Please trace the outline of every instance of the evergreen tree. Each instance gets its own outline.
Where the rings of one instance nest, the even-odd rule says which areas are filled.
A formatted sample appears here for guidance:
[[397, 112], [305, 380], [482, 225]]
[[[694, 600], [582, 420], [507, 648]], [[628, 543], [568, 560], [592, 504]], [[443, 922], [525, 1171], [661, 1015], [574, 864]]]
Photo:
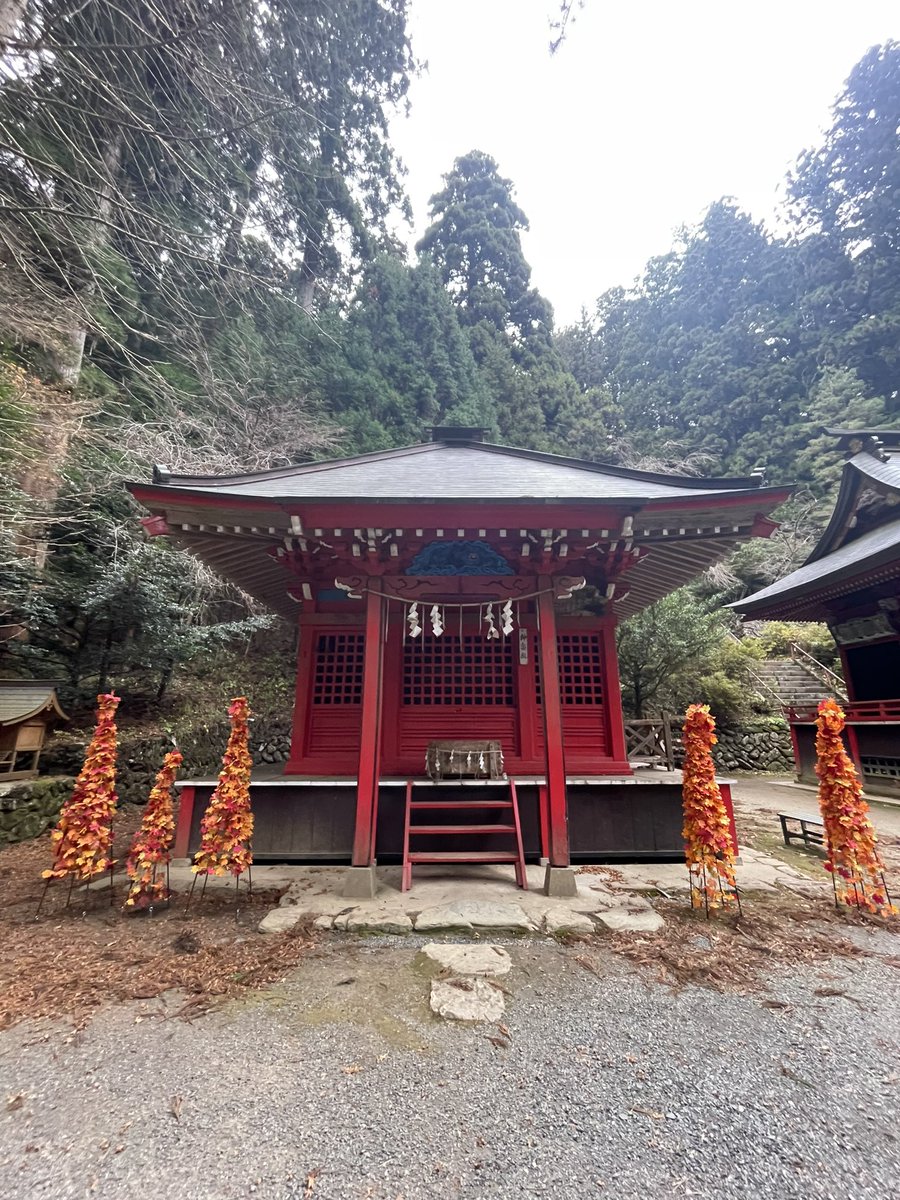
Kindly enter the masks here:
[[416, 248], [431, 258], [458, 306], [465, 323], [473, 325], [486, 320], [517, 344], [535, 338], [547, 341], [552, 325], [552, 308], [530, 284], [531, 271], [522, 250], [520, 233], [528, 229], [527, 217], [514, 200], [512, 182], [500, 176], [496, 160], [481, 151], [474, 150], [455, 160], [452, 170], [444, 177], [445, 187], [430, 198], [431, 224]]
[[774, 477], [787, 477], [805, 393], [801, 347], [792, 310], [794, 280], [792, 247], [771, 237], [728, 201], [713, 204], [697, 229], [684, 231], [679, 245], [670, 254], [652, 261], [633, 292], [616, 289], [600, 299], [593, 347], [584, 325], [566, 340], [582, 383], [601, 381], [608, 387], [627, 430], [642, 451], [667, 460], [703, 452], [706, 469], [743, 473], [767, 459]]
[[492, 426], [489, 394], [456, 311], [433, 266], [425, 260], [411, 267], [393, 256], [383, 255], [366, 270], [346, 318], [330, 312], [312, 351], [318, 360], [314, 373], [320, 405], [329, 418], [344, 429], [342, 445], [349, 450], [362, 452], [420, 441], [429, 425], [454, 424]]
[[852, 71], [834, 107], [832, 125], [821, 146], [805, 151], [790, 183], [797, 229], [815, 273], [807, 290], [807, 305], [823, 348], [823, 361], [856, 371], [868, 395], [897, 396], [900, 361], [900, 99], [900, 43], [893, 41], [870, 49]]

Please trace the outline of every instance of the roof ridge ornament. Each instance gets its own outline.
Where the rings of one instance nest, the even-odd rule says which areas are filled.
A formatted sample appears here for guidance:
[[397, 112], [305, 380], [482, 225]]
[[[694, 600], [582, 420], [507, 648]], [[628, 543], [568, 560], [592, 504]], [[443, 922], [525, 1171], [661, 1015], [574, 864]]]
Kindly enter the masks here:
[[756, 482], [757, 486], [761, 487], [766, 486], [767, 480], [767, 464], [763, 461], [755, 466], [750, 473], [750, 478]]
[[890, 451], [897, 452], [900, 447], [900, 430], [887, 428], [865, 429], [847, 429], [828, 427], [823, 427], [821, 431], [828, 436], [837, 438], [837, 448], [845, 451], [848, 459], [860, 453], [867, 453], [881, 463], [890, 461]]

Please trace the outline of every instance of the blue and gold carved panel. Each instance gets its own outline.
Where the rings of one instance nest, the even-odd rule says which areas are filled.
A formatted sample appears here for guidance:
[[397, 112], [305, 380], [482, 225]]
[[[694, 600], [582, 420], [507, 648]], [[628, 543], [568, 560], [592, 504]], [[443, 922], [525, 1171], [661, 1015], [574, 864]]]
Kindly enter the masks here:
[[430, 543], [418, 553], [406, 571], [406, 575], [445, 576], [460, 576], [464, 575], [487, 576], [514, 575], [515, 571], [498, 552], [486, 543], [479, 541], [442, 542]]

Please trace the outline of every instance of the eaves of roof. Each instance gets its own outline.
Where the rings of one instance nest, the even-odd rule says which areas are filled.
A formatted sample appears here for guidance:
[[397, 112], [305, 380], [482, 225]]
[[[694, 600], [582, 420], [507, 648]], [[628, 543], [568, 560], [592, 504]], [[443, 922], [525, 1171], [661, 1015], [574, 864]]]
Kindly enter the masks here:
[[892, 492], [900, 496], [900, 455], [888, 455], [888, 462], [883, 462], [866, 452], [859, 452], [845, 463], [837, 500], [829, 522], [819, 541], [807, 560], [811, 563], [822, 558], [843, 544], [849, 531], [861, 494], [866, 487], [882, 492]]
[[21, 680], [0, 680], [0, 728], [19, 724], [36, 716], [49, 708], [60, 720], [69, 720], [68, 716], [59, 706], [54, 685], [46, 686], [43, 681]]
[[840, 546], [829, 554], [815, 560], [811, 559], [789, 575], [754, 594], [728, 606], [737, 610], [745, 616], [759, 619], [782, 616], [803, 597], [812, 598], [826, 591], [836, 597], [844, 589], [841, 585], [896, 565], [900, 572], [900, 517]]

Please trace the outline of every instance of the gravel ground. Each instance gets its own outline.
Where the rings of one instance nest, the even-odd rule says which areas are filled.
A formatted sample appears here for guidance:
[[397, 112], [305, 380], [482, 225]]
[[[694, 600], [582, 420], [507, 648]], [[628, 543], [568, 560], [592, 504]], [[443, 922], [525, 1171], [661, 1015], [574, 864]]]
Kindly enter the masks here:
[[565, 947], [539, 940], [506, 943], [514, 959], [507, 1001], [508, 1047], [498, 1027], [458, 1027], [430, 1017], [426, 980], [413, 965], [418, 938], [324, 942], [282, 985], [184, 1024], [161, 998], [103, 1010], [80, 1032], [58, 1022], [21, 1025], [0, 1035], [0, 1197], [199, 1200], [300, 1200], [609, 1196], [618, 1200], [690, 1197], [743, 1200], [825, 1197], [883, 1200], [900, 1195], [896, 1110], [900, 1069], [895, 938], [881, 932], [866, 940], [882, 957], [843, 958], [770, 976], [767, 990], [741, 996], [692, 987], [673, 992], [602, 945]]

